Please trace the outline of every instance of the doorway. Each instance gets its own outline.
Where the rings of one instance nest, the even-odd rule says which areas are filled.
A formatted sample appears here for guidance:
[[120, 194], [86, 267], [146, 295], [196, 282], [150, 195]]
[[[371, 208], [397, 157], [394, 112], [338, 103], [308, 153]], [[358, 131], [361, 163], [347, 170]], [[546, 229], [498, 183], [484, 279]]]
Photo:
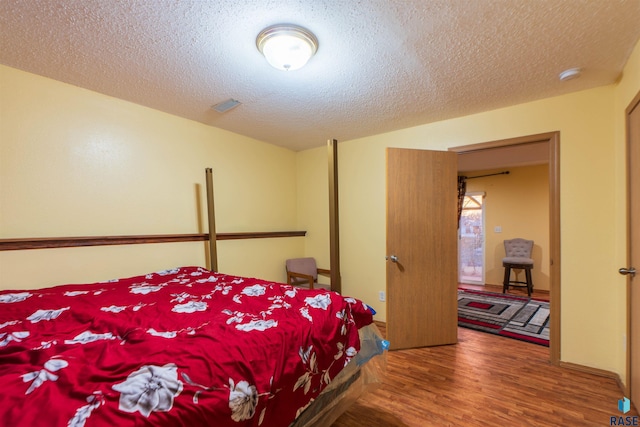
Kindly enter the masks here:
[[560, 256], [560, 191], [559, 132], [552, 132], [543, 134], [533, 135], [510, 139], [450, 148], [449, 151], [457, 152], [458, 156], [472, 154], [484, 157], [491, 161], [498, 162], [487, 168], [499, 168], [508, 166], [503, 159], [525, 158], [534, 159], [542, 153], [548, 163], [549, 183], [549, 256], [550, 268], [549, 272], [550, 294], [550, 362], [555, 365], [559, 365], [561, 352], [560, 345], [560, 324], [561, 320], [560, 303], [560, 269], [561, 265]]

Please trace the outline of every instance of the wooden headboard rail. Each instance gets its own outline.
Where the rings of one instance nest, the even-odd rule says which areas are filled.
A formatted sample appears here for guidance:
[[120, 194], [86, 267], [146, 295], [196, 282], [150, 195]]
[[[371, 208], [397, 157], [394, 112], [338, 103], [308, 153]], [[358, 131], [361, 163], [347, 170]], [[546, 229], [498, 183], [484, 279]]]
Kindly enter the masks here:
[[[0, 239], [0, 251], [37, 249], [93, 246], [122, 245], [200, 241], [209, 241], [209, 233], [195, 233], [190, 234], [144, 235], [110, 236], [66, 237], [34, 238]], [[277, 231], [273, 232], [254, 232], [216, 233], [216, 240], [230, 240], [264, 238], [297, 237], [306, 235], [306, 231]]]
[[265, 238], [295, 237], [306, 236], [306, 231], [245, 232], [227, 233], [216, 233], [215, 224], [215, 216], [213, 198], [213, 181], [211, 168], [205, 169], [209, 229], [209, 233], [151, 235], [102, 236], [68, 237], [23, 238], [9, 239], [0, 239], [0, 251], [8, 251], [53, 248], [122, 245], [202, 241], [209, 241], [211, 257], [211, 266], [217, 271], [217, 264], [215, 242], [219, 240], [231, 240]]

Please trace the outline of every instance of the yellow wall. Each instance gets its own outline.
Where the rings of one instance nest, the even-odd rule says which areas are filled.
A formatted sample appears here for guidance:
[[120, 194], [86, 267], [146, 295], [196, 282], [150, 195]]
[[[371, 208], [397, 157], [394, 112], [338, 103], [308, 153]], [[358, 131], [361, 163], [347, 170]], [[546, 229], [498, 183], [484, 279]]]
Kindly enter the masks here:
[[[508, 168], [509, 174], [467, 180], [467, 192], [485, 192], [485, 284], [502, 285], [504, 273], [502, 259], [505, 255], [503, 240], [519, 237], [534, 240], [532, 280], [536, 290], [549, 290], [550, 269], [549, 264], [549, 185], [547, 165]], [[506, 170], [504, 169], [467, 172], [463, 174], [470, 177], [500, 172]], [[524, 281], [524, 273], [519, 271], [518, 280]], [[501, 227], [502, 232], [494, 232], [497, 226]]]
[[[625, 361], [626, 313], [625, 279], [616, 270], [626, 263], [626, 202], [624, 172], [624, 110], [640, 87], [640, 43], [625, 66], [623, 78], [616, 84], [459, 118], [339, 143], [340, 211], [342, 285], [344, 293], [362, 299], [376, 308], [379, 320], [386, 320], [386, 306], [378, 300], [378, 291], [385, 289], [385, 147], [396, 147], [443, 150], [453, 147], [555, 131], [560, 131], [561, 265], [561, 360], [617, 373], [624, 380], [626, 373]], [[322, 223], [309, 218], [306, 223], [313, 225]], [[318, 161], [326, 162], [326, 158], [317, 153]]]
[[[0, 238], [55, 237], [107, 235], [193, 233], [207, 231], [204, 169], [213, 167], [218, 232], [296, 230], [297, 224], [295, 153], [275, 146], [11, 68], [0, 65]], [[0, 288], [25, 288], [72, 282], [85, 282], [125, 276], [182, 265], [205, 265], [205, 243], [186, 243], [0, 252]], [[219, 269], [227, 273], [284, 281], [284, 259], [304, 254], [304, 237], [219, 242]]]
[[[297, 160], [297, 195], [298, 229], [307, 231], [304, 248], [306, 256], [315, 258], [319, 268], [330, 269], [329, 242], [329, 211], [328, 207], [329, 199], [328, 174], [328, 148], [324, 146], [298, 153]], [[322, 275], [317, 278], [320, 283], [331, 283], [328, 277]]]

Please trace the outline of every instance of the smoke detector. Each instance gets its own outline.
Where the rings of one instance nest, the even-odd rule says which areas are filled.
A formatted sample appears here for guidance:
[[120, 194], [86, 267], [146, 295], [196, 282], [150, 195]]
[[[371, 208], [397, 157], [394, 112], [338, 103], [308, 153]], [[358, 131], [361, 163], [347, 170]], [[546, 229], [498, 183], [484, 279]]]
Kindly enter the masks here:
[[582, 70], [579, 68], [572, 68], [561, 72], [559, 75], [559, 80], [562, 81], [566, 81], [580, 77]]

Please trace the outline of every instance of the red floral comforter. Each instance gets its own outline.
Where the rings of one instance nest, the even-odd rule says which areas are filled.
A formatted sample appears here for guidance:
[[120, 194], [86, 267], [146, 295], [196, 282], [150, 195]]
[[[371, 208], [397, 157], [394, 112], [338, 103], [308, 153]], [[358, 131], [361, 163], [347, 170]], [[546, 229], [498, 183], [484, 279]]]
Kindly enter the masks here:
[[214, 273], [200, 267], [185, 267], [136, 277], [87, 285], [68, 285], [29, 291], [0, 291], [0, 426], [251, 426], [284, 427], [290, 424], [359, 350], [358, 328], [372, 322], [371, 312], [363, 302], [321, 290], [304, 290], [281, 284]]

